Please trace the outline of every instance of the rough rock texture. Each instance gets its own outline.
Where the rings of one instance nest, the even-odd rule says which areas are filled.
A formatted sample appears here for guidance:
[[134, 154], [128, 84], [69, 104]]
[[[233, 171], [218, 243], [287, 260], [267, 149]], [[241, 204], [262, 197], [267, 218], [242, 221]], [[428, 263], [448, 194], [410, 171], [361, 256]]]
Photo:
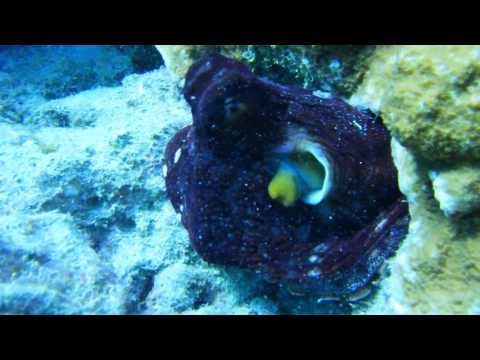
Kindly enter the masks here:
[[440, 208], [447, 216], [466, 215], [476, 211], [480, 210], [480, 167], [471, 165], [469, 166], [460, 166], [438, 172], [436, 171], [430, 171], [429, 176], [432, 181], [434, 196], [438, 200]]
[[127, 55], [130, 59], [135, 73], [143, 73], [157, 69], [164, 64], [162, 57], [153, 45], [117, 45], [114, 47], [123, 54]]
[[378, 50], [359, 91], [370, 105], [373, 104], [382, 111], [386, 123], [400, 143], [410, 149], [417, 158], [438, 164], [455, 163], [462, 161], [480, 161], [480, 46], [458, 46], [402, 46], [384, 47]]
[[62, 45], [45, 45], [41, 46], [0, 46], [0, 88], [9, 88], [9, 91], [2, 91], [0, 99], [0, 122], [22, 123], [39, 105], [49, 100], [56, 99], [75, 94], [95, 87], [119, 85], [126, 75], [133, 73], [132, 61], [128, 56], [120, 54], [113, 46], [81, 45], [72, 46]]
[[392, 143], [392, 151], [399, 173], [400, 189], [408, 198], [411, 217], [409, 233], [396, 255], [390, 262], [390, 273], [381, 284], [381, 290], [371, 302], [369, 310], [359, 309], [358, 313], [404, 313], [455, 314], [480, 312], [480, 215], [480, 171], [477, 158], [480, 154], [480, 124], [477, 113], [480, 102], [479, 73], [480, 48], [476, 46], [386, 46], [379, 49], [363, 83], [351, 99], [353, 103], [366, 105], [380, 110], [387, 126], [398, 140]]
[[0, 69], [8, 73], [17, 80], [40, 88], [45, 98], [50, 99], [64, 97], [93, 87], [119, 85], [124, 77], [133, 72], [132, 62], [128, 56], [120, 54], [113, 46], [83, 45], [70, 46], [64, 45], [48, 45], [46, 46], [4, 46], [0, 52]]
[[[176, 130], [191, 121], [190, 111], [183, 99], [175, 81], [164, 68], [144, 75], [132, 75], [124, 79], [121, 87], [92, 89], [69, 97], [43, 102], [25, 119], [24, 124], [0, 123], [0, 245], [2, 264], [0, 268], [0, 313], [62, 314], [81, 313], [270, 313], [276, 312], [276, 305], [255, 290], [260, 283], [250, 280], [237, 280], [238, 276], [206, 265], [191, 250], [188, 238], [170, 204], [166, 201], [162, 165], [164, 146]], [[10, 91], [11, 85], [0, 90]]]
[[[12, 118], [7, 118], [8, 110], [0, 112], [0, 314], [265, 314], [288, 313], [347, 313], [351, 308], [334, 304], [317, 304], [314, 298], [297, 298], [258, 279], [255, 275], [233, 269], [208, 265], [195, 254], [172, 206], [166, 199], [163, 172], [163, 156], [166, 143], [179, 129], [191, 122], [191, 111], [183, 99], [179, 82], [164, 68], [140, 75], [128, 75], [117, 87], [92, 87], [69, 96], [49, 100], [41, 95], [42, 82], [27, 81], [28, 63], [44, 59], [44, 49], [24, 49], [19, 51], [30, 54], [15, 67], [13, 61], [0, 77], [0, 91], [1, 105], [16, 103]], [[69, 68], [51, 66], [51, 74], [42, 74], [45, 81], [59, 77], [58, 73]], [[32, 91], [21, 94], [27, 88]]]
[[156, 45], [156, 49], [159, 51], [168, 70], [179, 79], [184, 79], [185, 76], [190, 66], [192, 65], [196, 58], [198, 58], [203, 50], [203, 46], [199, 45]]
[[[160, 221], [170, 214], [170, 209], [161, 202], [164, 190], [160, 159], [155, 157], [169, 134], [165, 127], [172, 123], [183, 123], [189, 119], [188, 110], [184, 104], [175, 100], [175, 87], [171, 95], [162, 88], [169, 75], [159, 70], [143, 80], [135, 75], [125, 79], [123, 87], [96, 89], [75, 96], [45, 103], [45, 111], [40, 107], [32, 118], [41, 118], [42, 111], [45, 119], [34, 129], [26, 126], [2, 124], [2, 168], [0, 184], [2, 189], [1, 250], [15, 269], [2, 266], [1, 271], [4, 283], [8, 283], [9, 292], [1, 295], [4, 312], [91, 313], [117, 313], [125, 311], [126, 303], [122, 297], [128, 297], [130, 278], [142, 268], [157, 270], [168, 264], [164, 259], [172, 261], [186, 251], [188, 243], [171, 231], [176, 228]], [[155, 237], [179, 244], [164, 247]], [[44, 294], [49, 296], [49, 306], [39, 307], [34, 302], [45, 302]], [[156, 99], [167, 101], [160, 106]]]
[[399, 181], [401, 189], [408, 198], [411, 217], [409, 233], [398, 252], [396, 257], [391, 260], [391, 275], [382, 283], [382, 289], [367, 312], [372, 313], [421, 314], [451, 314], [480, 313], [480, 218], [476, 216], [458, 220], [449, 218], [443, 213], [433, 195], [432, 186], [427, 167], [423, 166], [403, 147], [396, 141], [393, 145], [394, 160], [400, 170]]
[[215, 46], [207, 45], [156, 45], [162, 56], [166, 65], [178, 78], [183, 79], [190, 65], [200, 57], [205, 50], [214, 50], [226, 56], [246, 63], [256, 73], [262, 76], [268, 76], [271, 80], [287, 84], [293, 84], [309, 88], [315, 88], [323, 91], [332, 92], [345, 96], [350, 96], [361, 81], [369, 63], [370, 58], [376, 46], [343, 45], [339, 46], [311, 45], [219, 45]]

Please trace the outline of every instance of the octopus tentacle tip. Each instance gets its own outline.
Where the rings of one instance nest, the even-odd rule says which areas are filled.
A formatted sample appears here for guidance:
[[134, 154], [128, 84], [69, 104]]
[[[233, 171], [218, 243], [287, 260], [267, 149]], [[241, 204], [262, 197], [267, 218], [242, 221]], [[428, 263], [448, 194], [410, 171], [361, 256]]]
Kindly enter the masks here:
[[286, 286], [297, 294], [314, 294], [326, 298], [358, 297], [372, 281], [387, 258], [393, 254], [406, 233], [408, 225], [408, 206], [400, 194], [397, 183], [397, 173], [390, 154], [390, 135], [378, 115], [352, 106], [334, 95], [320, 96], [309, 90], [278, 84], [255, 75], [245, 65], [211, 52], [192, 65], [186, 76], [184, 95], [192, 110], [193, 124], [179, 131], [167, 145], [165, 156], [167, 194], [188, 232], [193, 247], [202, 258], [211, 263], [234, 266], [252, 271], [267, 279]]

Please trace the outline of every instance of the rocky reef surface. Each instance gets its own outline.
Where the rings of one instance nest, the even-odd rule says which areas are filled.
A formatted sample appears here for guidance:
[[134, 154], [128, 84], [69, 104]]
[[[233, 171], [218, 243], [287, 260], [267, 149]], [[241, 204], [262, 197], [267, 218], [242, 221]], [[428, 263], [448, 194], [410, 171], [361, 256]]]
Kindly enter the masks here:
[[168, 69], [179, 79], [183, 79], [189, 68], [205, 51], [214, 51], [228, 57], [245, 63], [255, 73], [261, 76], [265, 76], [276, 82], [295, 85], [327, 92], [332, 92], [344, 96], [350, 96], [355, 90], [362, 80], [376, 47], [372, 45], [342, 45], [336, 46], [312, 45], [174, 45], [156, 45], [163, 58]]
[[[51, 65], [40, 80], [33, 76], [30, 82], [24, 72], [45, 56], [58, 54], [58, 49], [38, 47], [33, 49], [1, 49], [2, 69], [0, 123], [0, 280], [0, 313], [17, 314], [261, 314], [350, 311], [340, 306], [328, 304], [319, 308], [313, 299], [298, 299], [259, 280], [255, 276], [232, 269], [208, 265], [192, 250], [186, 233], [166, 196], [162, 164], [165, 145], [176, 131], [191, 122], [191, 112], [182, 95], [180, 83], [165, 67], [143, 74], [130, 74], [117, 83], [97, 83], [65, 93], [62, 89], [51, 100], [44, 95], [44, 83], [52, 78], [70, 80], [71, 66]], [[108, 58], [97, 62], [95, 70], [102, 76], [106, 76], [113, 70], [107, 65], [118, 60]], [[11, 52], [29, 52], [17, 66], [9, 62]], [[119, 73], [132, 72], [131, 64], [120, 54], [115, 54], [126, 61]], [[76, 63], [75, 73], [87, 73], [90, 65]]]
[[[282, 82], [335, 92], [353, 103], [379, 111], [393, 136], [392, 153], [398, 171], [400, 189], [408, 200], [411, 219], [408, 235], [382, 272], [371, 297], [351, 305], [311, 297], [297, 297], [250, 274], [234, 269], [206, 264], [191, 248], [187, 234], [166, 195], [162, 164], [166, 143], [179, 129], [192, 122], [191, 112], [181, 93], [183, 76], [192, 62], [205, 50], [205, 46], [159, 46], [166, 67], [158, 67], [162, 62], [148, 47], [54, 46], [0, 47], [0, 267], [0, 314], [269, 314], [288, 313], [447, 314], [480, 313], [480, 147], [478, 110], [480, 106], [479, 80], [480, 47], [476, 46], [266, 46], [219, 46], [215, 50], [249, 64], [257, 74]], [[135, 72], [157, 68], [142, 75]]]
[[478, 111], [480, 104], [480, 46], [386, 46], [378, 50], [362, 83], [352, 100], [375, 108], [381, 112], [387, 126], [392, 132], [396, 140], [392, 143], [392, 153], [398, 169], [400, 189], [408, 199], [411, 218], [409, 233], [396, 255], [390, 262], [391, 275], [386, 279], [379, 294], [367, 312], [372, 313], [429, 314], [467, 314], [480, 312], [480, 211], [480, 169], [478, 165], [478, 155], [480, 151], [480, 120]]

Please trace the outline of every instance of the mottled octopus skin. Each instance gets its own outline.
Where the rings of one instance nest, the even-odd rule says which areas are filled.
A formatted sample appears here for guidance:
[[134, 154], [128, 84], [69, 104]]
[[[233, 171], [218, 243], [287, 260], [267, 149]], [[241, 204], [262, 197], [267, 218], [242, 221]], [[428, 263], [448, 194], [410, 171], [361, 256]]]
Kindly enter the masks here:
[[[167, 145], [165, 156], [167, 194], [187, 230], [194, 249], [207, 262], [253, 270], [268, 280], [283, 283], [296, 292], [333, 296], [342, 296], [358, 292], [370, 283], [387, 257], [396, 250], [408, 227], [408, 206], [398, 190], [397, 175], [390, 153], [390, 136], [379, 117], [365, 109], [358, 109], [335, 97], [318, 97], [308, 90], [277, 84], [255, 75], [244, 65], [216, 54], [206, 54], [188, 70], [183, 94], [192, 108], [193, 124], [179, 131]], [[292, 207], [286, 207], [268, 197], [267, 186], [277, 170], [274, 165], [275, 151], [294, 134], [307, 134], [310, 140], [321, 145], [327, 154], [334, 169], [333, 188], [322, 202], [313, 207], [298, 200]]]

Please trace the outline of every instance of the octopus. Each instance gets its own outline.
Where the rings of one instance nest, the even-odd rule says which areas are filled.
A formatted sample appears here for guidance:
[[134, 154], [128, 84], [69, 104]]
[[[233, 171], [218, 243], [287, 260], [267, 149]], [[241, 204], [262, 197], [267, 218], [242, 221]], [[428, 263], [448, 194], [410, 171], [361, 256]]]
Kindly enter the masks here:
[[199, 61], [193, 64], [186, 75], [184, 95], [192, 110], [193, 123], [177, 132], [166, 146], [164, 167], [167, 195], [187, 231], [194, 250], [208, 263], [237, 267], [254, 272], [267, 281], [280, 284], [296, 294], [313, 294], [327, 298], [358, 298], [377, 276], [385, 261], [396, 251], [408, 228], [408, 205], [398, 189], [397, 172], [391, 157], [389, 133], [379, 116], [365, 108], [355, 107], [338, 97], [293, 86], [278, 84], [252, 73], [246, 65], [214, 53], [206, 53]]

